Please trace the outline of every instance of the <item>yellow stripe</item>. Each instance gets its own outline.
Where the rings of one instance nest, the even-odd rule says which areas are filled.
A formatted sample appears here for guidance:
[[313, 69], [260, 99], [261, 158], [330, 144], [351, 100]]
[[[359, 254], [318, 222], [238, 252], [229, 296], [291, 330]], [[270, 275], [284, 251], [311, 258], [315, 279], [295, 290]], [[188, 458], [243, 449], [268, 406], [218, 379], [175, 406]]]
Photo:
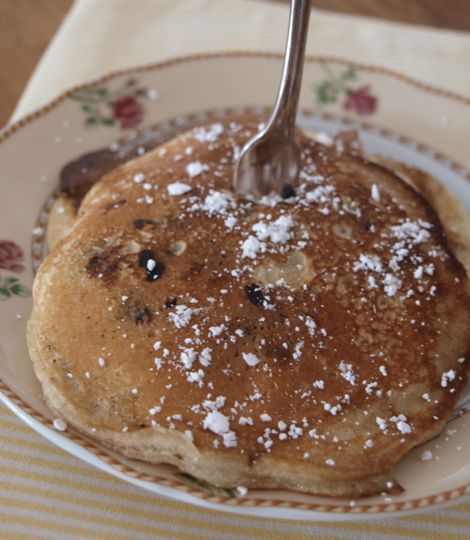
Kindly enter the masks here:
[[48, 468], [52, 470], [57, 470], [77, 474], [81, 474], [85, 478], [89, 478], [90, 474], [95, 478], [105, 481], [109, 480], [110, 476], [98, 470], [90, 465], [89, 466], [71, 465], [54, 461], [41, 457], [26, 455], [20, 455], [12, 451], [2, 450], [1, 454], [4, 458], [16, 461], [16, 462], [39, 466]]
[[432, 514], [422, 515], [408, 516], [401, 518], [408, 521], [412, 521], [420, 523], [430, 523], [443, 524], [470, 528], [470, 519], [457, 517], [446, 517], [445, 511], [438, 515]]
[[[84, 518], [83, 512], [72, 510], [62, 509], [57, 509], [44, 504], [32, 502], [28, 500], [16, 501], [0, 496], [0, 502], [3, 507], [19, 508], [31, 511], [45, 513], [62, 518], [78, 519], [83, 522]], [[165, 530], [157, 526], [163, 520], [159, 518], [155, 526], [151, 525], [144, 525], [136, 522], [132, 523], [107, 516], [102, 518], [87, 514], [85, 523], [90, 524], [90, 528], [93, 529], [92, 523], [99, 525], [131, 530], [135, 532], [147, 534], [155, 534], [156, 528], [160, 531]], [[181, 525], [181, 520], [177, 519], [169, 520], [165, 520], [176, 525]], [[196, 536], [202, 540], [203, 536]], [[154, 515], [153, 520], [157, 521]]]
[[[262, 538], [275, 538], [278, 533], [280, 538], [287, 539], [291, 538], [298, 540], [311, 538], [311, 535], [290, 534], [267, 531], [249, 525], [249, 520], [261, 522], [268, 520], [272, 522], [269, 518], [262, 518], [241, 516], [235, 519], [241, 519], [244, 523], [239, 526], [233, 526], [221, 523], [209, 523], [194, 519], [178, 516], [168, 517], [160, 514], [157, 518], [152, 513], [129, 505], [123, 507], [119, 504], [91, 501], [71, 494], [67, 496], [68, 502], [119, 513], [133, 517], [142, 517], [148, 519], [157, 519], [161, 522], [177, 523], [191, 527], [196, 527], [217, 532], [222, 531], [226, 533], [243, 532]], [[385, 526], [375, 522], [367, 524], [352, 522], [346, 524], [338, 522], [323, 522], [319, 525], [327, 529], [344, 530], [344, 529], [357, 531], [381, 533], [396, 535], [425, 538], [429, 537], [429, 532], [395, 525], [391, 526]], [[48, 497], [52, 499], [63, 501], [63, 495], [44, 488], [30, 488], [26, 486], [19, 486], [14, 483], [3, 483], [4, 490]], [[466, 535], [446, 535], [446, 539], [464, 539]], [[197, 512], [209, 513], [214, 518], [214, 512], [197, 508]], [[294, 520], [285, 520], [286, 524], [299, 523]], [[154, 506], [169, 506], [159, 504], [160, 501], [154, 500]], [[195, 507], [188, 505], [189, 509], [196, 511]], [[63, 515], [62, 511], [58, 510], [59, 515]], [[18, 504], [22, 506], [22, 501]]]
[[[79, 535], [84, 538], [96, 538], [96, 533], [94, 533], [89, 529], [84, 529], [80, 527], [71, 526], [67, 525], [61, 526], [58, 523], [46, 520], [24, 516], [20, 516], [0, 513], [0, 519], [2, 523], [10, 523], [16, 525], [28, 526], [53, 532], [59, 532], [64, 534], [74, 534]], [[110, 539], [122, 540], [122, 536], [110, 535], [106, 537]]]
[[[209, 522], [178, 516], [168, 516], [164, 513], [156, 515], [152, 510], [146, 511], [138, 507], [123, 506], [116, 504], [82, 498], [68, 493], [66, 502], [105, 511], [127, 515], [132, 518], [142, 518], [161, 522], [174, 523], [190, 527], [208, 530], [214, 532], [223, 532], [227, 534], [248, 533], [254, 538], [269, 538], [283, 540], [311, 540], [311, 534], [291, 534], [286, 532], [268, 531], [251, 526], [246, 522], [251, 519], [255, 521], [267, 521], [271, 524], [273, 519], [242, 516], [233, 516], [233, 519], [242, 521], [239, 526], [213, 522], [218, 516], [225, 520], [227, 515], [219, 512], [209, 512], [213, 521]], [[31, 488], [27, 486], [20, 486], [14, 483], [3, 483], [4, 488], [10, 491], [23, 493], [34, 496], [42, 496], [56, 500], [63, 501], [63, 495], [44, 488]], [[293, 520], [282, 520], [287, 525], [297, 524], [300, 522]], [[338, 538], [335, 536], [321, 536], [325, 540], [332, 540]], [[191, 506], [191, 510], [199, 513], [199, 508]], [[23, 506], [23, 501], [18, 501], [19, 506]], [[58, 514], [63, 515], [61, 509]], [[88, 520], [90, 514], [86, 514]], [[81, 517], [85, 515], [80, 512]]]
[[64, 456], [69, 456], [71, 455], [58, 447], [46, 442], [38, 442], [45, 439], [38, 435], [38, 441], [34, 441], [15, 437], [8, 434], [2, 429], [1, 439], [6, 441], [11, 444], [21, 447], [25, 447], [29, 448], [36, 449], [45, 453]]
[[[8, 538], [8, 540], [38, 540], [38, 536], [25, 533], [26, 532], [18, 533], [17, 533], [9, 531], [8, 532], [2, 531], [9, 536], [4, 536], [4, 538]], [[1, 523], [0, 525], [0, 535], [2, 534]]]
[[449, 509], [453, 511], [459, 511], [470, 512], [470, 503], [460, 503], [453, 506], [449, 508]]
[[5, 414], [8, 416], [15, 417], [15, 415], [7, 406], [2, 403], [0, 403], [0, 408], [1, 414]]
[[[93, 500], [72, 494], [67, 494], [66, 498], [67, 502], [90, 508], [116, 513], [128, 516], [132, 518], [138, 517], [151, 520], [156, 519], [160, 520], [160, 517], [156, 518], [155, 513], [151, 510], [147, 511], [138, 507], [131, 507], [123, 501], [123, 504]], [[65, 498], [63, 494], [54, 492], [53, 490], [45, 488], [34, 488], [27, 486], [20, 486], [14, 483], [4, 482], [1, 486], [12, 492], [24, 493], [33, 496], [39, 496], [63, 502]], [[199, 510], [194, 507], [189, 507], [192, 511]], [[23, 503], [22, 501], [18, 501], [20, 507]], [[174, 518], [179, 521], [179, 517]]]
[[[142, 518], [166, 523], [183, 525], [215, 532], [232, 533], [248, 533], [254, 537], [263, 538], [276, 538], [276, 533], [280, 539], [310, 540], [312, 535], [281, 533], [272, 532], [245, 524], [238, 526], [215, 522], [214, 519], [217, 515], [225, 519], [225, 514], [206, 511], [211, 514], [213, 521], [208, 522], [196, 519], [179, 516], [160, 514], [156, 517], [155, 513], [127, 505], [123, 506], [119, 504], [90, 500], [71, 494], [67, 494], [67, 502], [110, 512], [114, 512], [134, 518]], [[14, 483], [5, 482], [1, 485], [5, 490], [49, 498], [60, 501], [64, 501], [64, 495], [56, 493], [51, 490], [43, 488], [31, 488], [27, 486], [19, 486]], [[45, 511], [60, 516], [65, 515], [65, 511], [46, 506]], [[234, 516], [233, 519], [241, 519], [245, 521], [252, 519], [245, 516]], [[25, 505], [22, 500], [12, 504], [21, 508]], [[126, 522], [121, 526], [133, 528], [133, 523]], [[190, 505], [189, 510], [199, 512], [199, 508]], [[259, 521], [266, 521], [267, 518], [252, 518]], [[91, 521], [91, 516], [86, 513], [86, 519]], [[84, 516], [83, 512], [78, 512], [80, 519]], [[98, 523], [108, 522], [106, 517]], [[332, 538], [324, 536], [325, 540]], [[4, 500], [0, 496], [0, 501]]]
[[[395, 536], [397, 535], [415, 538], [424, 538], [429, 539], [430, 535], [430, 532], [426, 530], [422, 530], [412, 527], [400, 526], [401, 522], [399, 521], [394, 521], [394, 524], [389, 526], [377, 521], [370, 522], [348, 522], [347, 524], [339, 522], [338, 523], [322, 522], [322, 526], [326, 528], [346, 529], [349, 531], [370, 533], [378, 534], [378, 533]], [[468, 540], [468, 535], [464, 534], [454, 534], [446, 533], [445, 536], [446, 540]], [[385, 514], [383, 519], [386, 519]]]
[[[109, 479], [112, 486], [107, 486], [103, 487], [86, 484], [86, 477], [84, 477], [84, 481], [80, 482], [69, 478], [62, 478], [49, 476], [46, 474], [38, 472], [31, 472], [8, 466], [3, 466], [2, 473], [38, 481], [52, 483], [66, 487], [82, 490], [89, 491], [106, 496], [108, 495], [111, 489], [116, 490], [116, 489], [128, 487], [125, 483], [114, 477], [110, 476]], [[129, 494], [121, 489], [119, 493], [120, 496], [135, 502], [143, 502], [147, 504], [153, 504], [154, 498], [148, 495]], [[168, 504], [169, 508], [172, 505]]]
[[29, 434], [37, 434], [37, 432], [30, 427], [30, 426], [14, 417], [13, 416], [12, 420], [6, 420], [0, 417], [0, 426], [5, 429], [9, 429], [11, 430], [18, 431]]
[[2, 406], [0, 402], [0, 425], [10, 428], [10, 429], [14, 429], [18, 427], [20, 431], [27, 431], [30, 433], [34, 433], [35, 431], [21, 419], [8, 411], [9, 413], [5, 418], [3, 414], [6, 410], [1, 408]]

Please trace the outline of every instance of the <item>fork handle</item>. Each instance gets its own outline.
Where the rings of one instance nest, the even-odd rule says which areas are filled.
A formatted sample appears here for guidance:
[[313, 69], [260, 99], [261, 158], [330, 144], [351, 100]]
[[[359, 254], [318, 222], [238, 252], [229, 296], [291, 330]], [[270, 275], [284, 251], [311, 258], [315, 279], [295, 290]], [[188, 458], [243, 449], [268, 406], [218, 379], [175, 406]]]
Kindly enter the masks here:
[[310, 11], [310, 0], [291, 0], [290, 16], [286, 50], [281, 81], [275, 106], [266, 127], [266, 131], [273, 130], [285, 130], [289, 133], [293, 132], [295, 125], [295, 121], [301, 85]]

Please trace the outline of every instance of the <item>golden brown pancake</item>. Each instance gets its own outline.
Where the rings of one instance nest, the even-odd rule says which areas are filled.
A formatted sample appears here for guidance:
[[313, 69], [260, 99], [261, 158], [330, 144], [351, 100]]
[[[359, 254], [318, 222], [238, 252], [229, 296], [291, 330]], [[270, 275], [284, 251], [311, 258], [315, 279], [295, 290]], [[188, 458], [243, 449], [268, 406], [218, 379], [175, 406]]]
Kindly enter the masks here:
[[466, 270], [467, 276], [470, 275], [470, 215], [457, 198], [449, 192], [447, 188], [437, 180], [430, 175], [417, 168], [402, 164], [395, 161], [381, 159], [380, 162], [391, 169], [404, 180], [420, 192], [430, 203], [436, 211], [444, 227], [452, 251], [464, 266]]
[[220, 487], [288, 488], [323, 495], [355, 497], [393, 489], [393, 466], [412, 448], [440, 432], [465, 387], [470, 343], [470, 318], [466, 271], [450, 250], [437, 214], [423, 197], [390, 170], [359, 157], [343, 155], [301, 136], [303, 168], [297, 185], [286, 188], [282, 195], [255, 201], [239, 198], [231, 191], [234, 157], [241, 146], [256, 130], [256, 125], [229, 120], [189, 131], [153, 151], [108, 173], [86, 196], [70, 234], [54, 248], [39, 270], [34, 287], [34, 309], [28, 328], [28, 342], [34, 366], [50, 409], [75, 428], [129, 457], [169, 464]]
[[84, 197], [91, 187], [105, 174], [120, 165], [158, 146], [166, 136], [151, 129], [139, 132], [136, 137], [131, 137], [127, 140], [118, 144], [113, 144], [106, 148], [84, 154], [64, 166], [60, 173], [58, 193], [50, 213], [47, 230], [47, 238], [50, 249], [67, 235], [77, 217], [79, 207]]
[[[137, 155], [139, 150], [151, 150], [160, 144], [159, 139], [147, 136], [144, 140], [136, 139], [132, 144], [112, 150], [104, 149], [81, 156], [76, 160], [66, 165], [61, 172], [59, 193], [50, 213], [47, 229], [48, 244], [51, 249], [67, 235], [78, 216], [79, 207], [88, 190], [107, 172], [128, 161]], [[366, 158], [383, 165], [411, 185], [424, 196], [436, 211], [446, 233], [451, 250], [465, 267], [467, 275], [470, 275], [470, 215], [460, 202], [447, 188], [431, 175], [417, 168], [391, 160], [378, 157], [364, 155], [357, 133], [349, 131], [339, 133], [335, 138], [337, 145], [343, 152], [361, 155]]]

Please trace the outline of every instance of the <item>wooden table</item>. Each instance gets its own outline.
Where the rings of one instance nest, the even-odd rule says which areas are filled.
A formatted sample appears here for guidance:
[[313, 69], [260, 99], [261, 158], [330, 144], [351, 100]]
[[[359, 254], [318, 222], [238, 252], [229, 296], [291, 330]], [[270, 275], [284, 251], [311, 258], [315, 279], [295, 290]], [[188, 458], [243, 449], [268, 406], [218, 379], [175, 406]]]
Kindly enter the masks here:
[[[72, 0], [0, 0], [0, 86], [1, 90], [0, 111], [0, 126], [6, 123], [28, 79], [54, 33], [72, 4]], [[396, 21], [470, 31], [470, 0], [311, 0], [314, 7], [346, 13], [378, 17]], [[271, 0], [285, 2], [290, 0]]]

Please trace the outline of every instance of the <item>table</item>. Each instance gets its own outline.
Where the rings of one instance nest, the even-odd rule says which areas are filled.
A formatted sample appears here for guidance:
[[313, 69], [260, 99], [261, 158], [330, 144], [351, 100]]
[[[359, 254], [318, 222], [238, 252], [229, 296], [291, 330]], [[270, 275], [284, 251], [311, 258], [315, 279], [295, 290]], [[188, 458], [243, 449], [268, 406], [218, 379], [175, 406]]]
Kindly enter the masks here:
[[[0, 102], [0, 127], [7, 122], [28, 79], [50, 40], [72, 4], [74, 0], [1, 0], [0, 7], [0, 80], [2, 95]], [[312, 0], [312, 4], [318, 8], [352, 14], [363, 15], [416, 24], [470, 31], [470, 12], [468, 0], [403, 0], [386, 1], [380, 0]], [[270, 0], [287, 3], [290, 0]]]

